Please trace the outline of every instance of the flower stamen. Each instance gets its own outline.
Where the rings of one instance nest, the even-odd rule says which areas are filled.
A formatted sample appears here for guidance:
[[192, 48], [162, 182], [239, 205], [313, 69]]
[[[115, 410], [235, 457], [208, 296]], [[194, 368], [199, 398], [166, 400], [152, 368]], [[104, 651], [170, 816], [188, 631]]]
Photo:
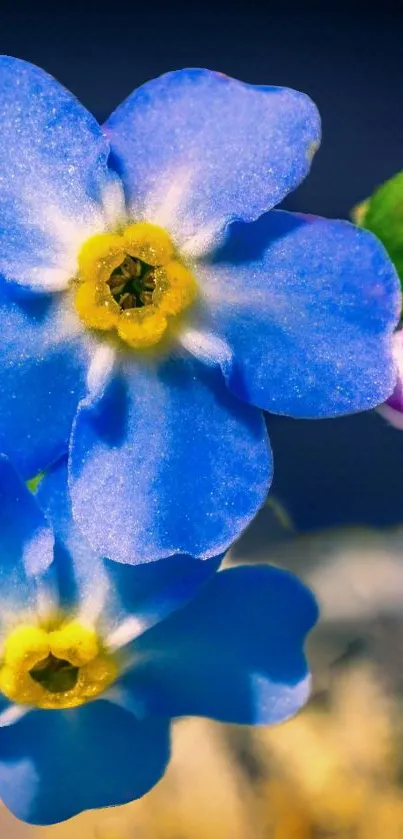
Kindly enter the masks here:
[[81, 705], [101, 694], [117, 677], [117, 666], [115, 660], [104, 650], [100, 641], [95, 632], [74, 620], [50, 631], [35, 626], [23, 625], [13, 630], [7, 638], [3, 650], [3, 659], [0, 671], [0, 690], [12, 701], [21, 704], [26, 704], [46, 709], [69, 708]]
[[76, 310], [87, 327], [103, 331], [115, 330], [123, 342], [136, 349], [146, 349], [160, 342], [166, 333], [172, 319], [188, 308], [195, 299], [197, 288], [192, 273], [175, 256], [174, 247], [166, 231], [152, 224], [141, 222], [129, 226], [120, 233], [112, 234], [99, 234], [86, 242], [79, 256], [79, 283], [75, 299]]
[[151, 305], [153, 301], [153, 294], [156, 288], [156, 282], [153, 269], [140, 260], [127, 255], [124, 260], [112, 273], [107, 283], [111, 291], [112, 296], [121, 309], [140, 308], [147, 305]]
[[51, 652], [48, 657], [37, 664], [29, 671], [31, 678], [36, 682], [44, 687], [49, 693], [56, 693], [65, 692], [71, 690], [76, 686], [79, 673], [79, 669], [66, 660], [55, 658]]

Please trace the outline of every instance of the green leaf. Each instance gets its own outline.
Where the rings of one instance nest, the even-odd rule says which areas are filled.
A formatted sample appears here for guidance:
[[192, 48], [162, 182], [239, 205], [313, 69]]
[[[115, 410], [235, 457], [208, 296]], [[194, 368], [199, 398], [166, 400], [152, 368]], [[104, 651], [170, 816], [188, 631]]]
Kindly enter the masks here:
[[403, 287], [403, 170], [379, 187], [368, 200], [357, 206], [353, 211], [352, 215], [357, 224], [371, 231], [381, 240], [397, 270], [402, 285]]

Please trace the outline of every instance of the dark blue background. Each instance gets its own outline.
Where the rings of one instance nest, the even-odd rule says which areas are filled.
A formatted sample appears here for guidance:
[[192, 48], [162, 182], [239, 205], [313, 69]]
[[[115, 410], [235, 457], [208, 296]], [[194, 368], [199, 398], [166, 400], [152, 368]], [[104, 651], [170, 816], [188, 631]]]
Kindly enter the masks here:
[[[286, 208], [336, 217], [348, 216], [350, 207], [370, 193], [375, 186], [403, 167], [403, 2], [387, 0], [374, 6], [367, 2], [310, 3], [272, 2], [195, 3], [110, 2], [107, 6], [100, 2], [87, 9], [85, 4], [30, 3], [2, 2], [0, 12], [0, 51], [39, 63], [72, 90], [102, 120], [134, 87], [163, 72], [185, 66], [206, 66], [253, 83], [287, 85], [309, 93], [320, 108], [323, 120], [323, 144], [307, 182], [285, 202]], [[388, 427], [375, 413], [338, 420], [315, 422], [268, 418], [276, 465], [274, 491], [286, 503], [300, 528], [346, 522], [386, 523], [403, 519], [403, 434]]]

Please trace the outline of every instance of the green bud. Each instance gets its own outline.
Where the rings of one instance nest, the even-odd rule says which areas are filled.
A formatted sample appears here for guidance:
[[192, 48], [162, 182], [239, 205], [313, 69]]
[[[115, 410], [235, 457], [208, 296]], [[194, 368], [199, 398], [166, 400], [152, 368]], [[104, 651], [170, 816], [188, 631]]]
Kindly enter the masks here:
[[369, 230], [375, 234], [383, 244], [396, 268], [403, 287], [403, 172], [400, 172], [377, 189], [370, 198], [355, 207], [352, 213], [353, 220], [360, 226]]

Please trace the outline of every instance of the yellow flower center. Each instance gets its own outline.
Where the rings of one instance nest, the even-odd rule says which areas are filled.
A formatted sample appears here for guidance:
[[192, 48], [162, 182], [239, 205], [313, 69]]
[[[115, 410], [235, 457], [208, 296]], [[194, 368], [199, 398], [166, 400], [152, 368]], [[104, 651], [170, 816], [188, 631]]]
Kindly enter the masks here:
[[49, 709], [71, 708], [84, 704], [99, 695], [116, 679], [118, 671], [115, 660], [105, 652], [96, 633], [75, 621], [71, 621], [49, 631], [34, 625], [19, 625], [7, 637], [4, 645], [0, 673], [0, 691], [13, 702]]
[[184, 311], [195, 300], [197, 288], [193, 275], [176, 256], [170, 237], [161, 227], [140, 221], [127, 227], [121, 232], [99, 234], [86, 241], [79, 255], [79, 283], [75, 299], [75, 306], [81, 320], [89, 328], [104, 331], [116, 330], [120, 338], [131, 347], [138, 349], [146, 349], [159, 343], [166, 333], [174, 318]]

